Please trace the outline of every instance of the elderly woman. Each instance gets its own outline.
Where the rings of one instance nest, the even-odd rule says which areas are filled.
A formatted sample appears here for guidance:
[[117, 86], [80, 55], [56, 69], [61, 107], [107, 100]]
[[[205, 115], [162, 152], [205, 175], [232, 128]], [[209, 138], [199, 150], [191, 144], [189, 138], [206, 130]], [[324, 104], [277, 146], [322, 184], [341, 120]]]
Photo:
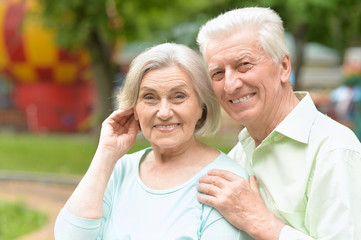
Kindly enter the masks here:
[[[142, 53], [133, 61], [125, 82], [119, 96], [119, 109], [110, 115], [103, 123], [99, 144], [89, 169], [59, 215], [55, 227], [55, 238], [71, 240], [82, 239], [86, 240], [99, 239], [249, 239], [248, 235], [236, 229], [223, 218], [216, 210], [197, 201], [197, 186], [200, 178], [213, 168], [228, 170], [247, 178], [245, 171], [223, 153], [197, 140], [196, 136], [214, 133], [218, 129], [220, 121], [220, 109], [212, 88], [206, 69], [200, 56], [188, 47], [181, 45], [166, 43], [152, 48]], [[152, 147], [132, 154], [126, 154], [135, 141], [139, 126]]]

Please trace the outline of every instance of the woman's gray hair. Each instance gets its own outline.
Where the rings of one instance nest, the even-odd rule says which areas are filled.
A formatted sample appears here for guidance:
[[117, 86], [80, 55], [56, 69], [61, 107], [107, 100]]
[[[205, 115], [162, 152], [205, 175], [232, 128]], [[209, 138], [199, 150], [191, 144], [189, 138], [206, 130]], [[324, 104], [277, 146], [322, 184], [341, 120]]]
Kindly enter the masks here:
[[208, 44], [213, 40], [219, 40], [220, 38], [224, 38], [244, 29], [249, 28], [256, 29], [258, 38], [257, 39], [260, 46], [266, 54], [270, 56], [275, 64], [280, 63], [288, 52], [285, 40], [283, 23], [281, 18], [276, 12], [269, 8], [253, 7], [245, 8], [232, 10], [220, 15], [204, 24], [201, 28], [198, 34], [197, 41], [204, 59], [205, 57]]
[[177, 66], [185, 72], [190, 78], [194, 88], [198, 95], [199, 102], [203, 108], [202, 118], [198, 122], [195, 129], [195, 134], [198, 136], [202, 136], [216, 133], [220, 126], [220, 105], [214, 93], [209, 75], [205, 64], [202, 58], [198, 53], [186, 46], [173, 43], [165, 43], [153, 47], [146, 50], [135, 58], [132, 62], [124, 83], [117, 97], [118, 107], [122, 109], [129, 109], [134, 107], [137, 101], [141, 81], [146, 73], [153, 70]]

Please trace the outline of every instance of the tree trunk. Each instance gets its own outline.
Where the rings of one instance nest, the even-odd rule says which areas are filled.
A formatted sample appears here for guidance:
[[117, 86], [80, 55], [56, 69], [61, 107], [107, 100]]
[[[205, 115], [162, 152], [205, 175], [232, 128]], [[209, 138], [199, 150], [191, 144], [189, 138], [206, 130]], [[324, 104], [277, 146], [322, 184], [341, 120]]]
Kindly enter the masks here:
[[112, 96], [114, 84], [115, 71], [115, 67], [111, 61], [111, 49], [110, 44], [104, 41], [101, 37], [99, 33], [94, 31], [91, 35], [86, 44], [92, 60], [92, 71], [96, 86], [98, 102], [96, 108], [96, 124], [99, 129], [102, 121], [113, 111], [113, 102]]
[[295, 77], [294, 90], [300, 90], [301, 84], [299, 80], [301, 69], [303, 65], [304, 59], [304, 49], [307, 37], [307, 26], [306, 24], [302, 24], [298, 26], [293, 34], [294, 35], [295, 47], [295, 54], [294, 71]]

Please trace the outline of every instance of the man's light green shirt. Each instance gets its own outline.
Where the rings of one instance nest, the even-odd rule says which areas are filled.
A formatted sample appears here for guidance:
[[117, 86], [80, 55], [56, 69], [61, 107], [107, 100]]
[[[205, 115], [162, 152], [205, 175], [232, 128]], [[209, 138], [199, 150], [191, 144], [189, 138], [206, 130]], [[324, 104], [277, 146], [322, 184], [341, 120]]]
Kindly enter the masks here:
[[309, 94], [305, 92], [298, 92], [297, 96], [301, 101], [291, 113], [267, 136], [257, 148], [245, 127], [239, 134], [239, 142], [228, 155], [242, 165], [250, 175], [255, 175], [259, 184], [261, 193], [267, 207], [287, 225], [282, 231], [279, 239], [286, 240], [307, 239], [338, 240], [361, 240], [361, 147], [360, 143], [352, 131], [317, 110]]

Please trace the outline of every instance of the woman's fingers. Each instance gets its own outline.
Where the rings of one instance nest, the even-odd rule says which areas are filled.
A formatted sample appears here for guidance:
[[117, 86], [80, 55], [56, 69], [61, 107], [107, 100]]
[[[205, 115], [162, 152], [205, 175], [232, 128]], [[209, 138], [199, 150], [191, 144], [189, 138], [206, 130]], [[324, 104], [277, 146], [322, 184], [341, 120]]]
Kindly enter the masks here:
[[118, 126], [122, 126], [125, 125], [134, 114], [132, 113], [134, 113], [133, 109], [130, 109], [126, 110], [117, 110], [112, 113], [105, 121], [104, 123], [108, 123], [109, 124], [114, 128], [116, 129]]

